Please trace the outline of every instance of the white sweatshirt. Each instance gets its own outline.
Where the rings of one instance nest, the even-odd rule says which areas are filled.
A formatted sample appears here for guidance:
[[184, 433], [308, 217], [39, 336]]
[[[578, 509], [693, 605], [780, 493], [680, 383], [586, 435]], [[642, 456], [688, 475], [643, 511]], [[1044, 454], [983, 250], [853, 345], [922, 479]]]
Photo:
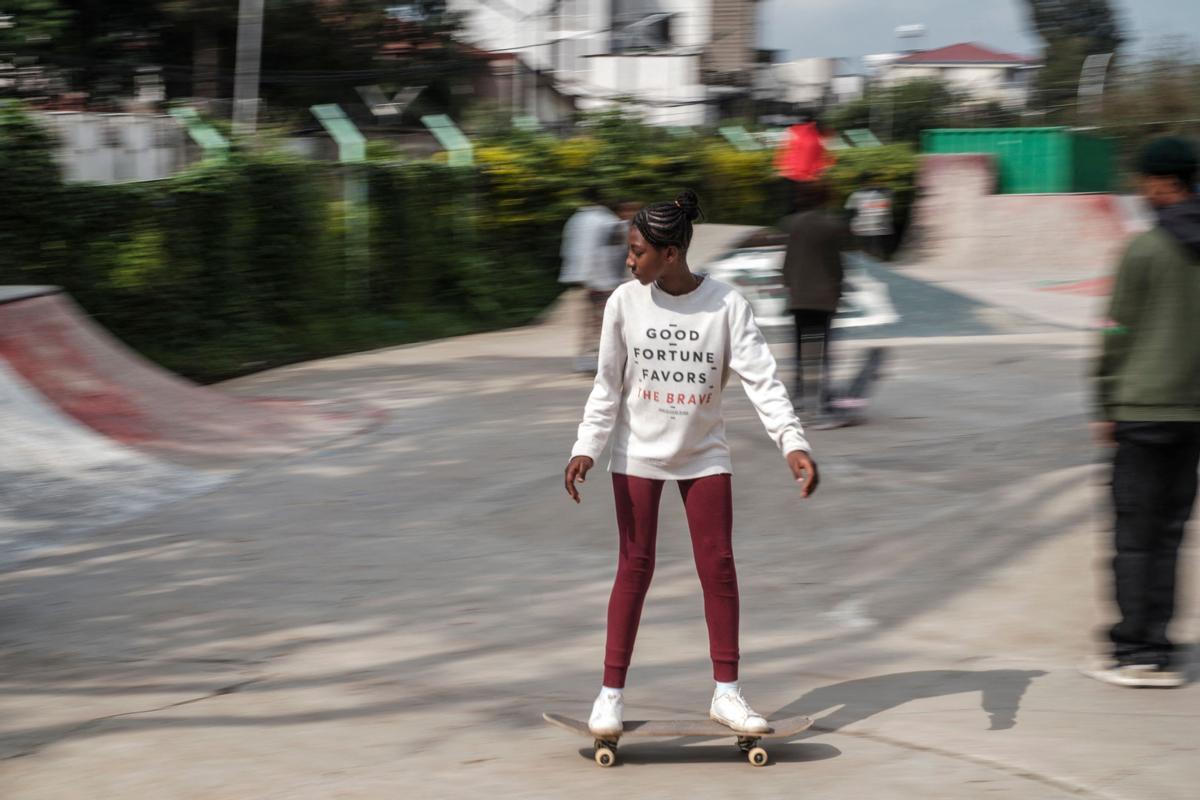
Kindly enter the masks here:
[[673, 297], [653, 284], [625, 283], [613, 293], [605, 308], [595, 384], [587, 402], [572, 456], [585, 455], [596, 461], [611, 437], [613, 445], [610, 469], [614, 472], [649, 478], [676, 480], [733, 472], [722, 412], [722, 394], [731, 374], [738, 376], [768, 433], [784, 454], [810, 448], [783, 384], [776, 377], [776, 362], [755, 322], [749, 302], [730, 286], [707, 276], [693, 292]]

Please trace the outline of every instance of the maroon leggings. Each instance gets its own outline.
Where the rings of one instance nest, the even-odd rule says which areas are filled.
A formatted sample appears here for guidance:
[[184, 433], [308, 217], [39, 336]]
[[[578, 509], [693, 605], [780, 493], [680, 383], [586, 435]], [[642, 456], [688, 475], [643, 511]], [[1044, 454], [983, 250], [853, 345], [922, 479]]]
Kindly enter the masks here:
[[[702, 588], [715, 680], [723, 682], [737, 681], [738, 672], [739, 595], [731, 542], [732, 532], [731, 475], [721, 474], [678, 482], [691, 534], [695, 561]], [[645, 597], [654, 571], [659, 504], [665, 481], [614, 473], [612, 477], [619, 534], [619, 554], [617, 574], [609, 603], [607, 637], [604, 666], [604, 685], [613, 688], [624, 688]]]

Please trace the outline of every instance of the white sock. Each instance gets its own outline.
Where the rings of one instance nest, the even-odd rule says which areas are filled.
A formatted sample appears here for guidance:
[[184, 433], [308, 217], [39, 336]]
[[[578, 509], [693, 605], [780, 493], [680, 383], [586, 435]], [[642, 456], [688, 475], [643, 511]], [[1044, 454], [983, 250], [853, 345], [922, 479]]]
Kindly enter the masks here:
[[721, 694], [732, 693], [737, 694], [740, 690], [739, 682], [737, 681], [727, 683], [718, 681], [715, 683], [716, 687], [716, 694], [720, 695]]
[[600, 694], [603, 696], [609, 696], [623, 699], [623, 688], [615, 688], [604, 686], [602, 686]]

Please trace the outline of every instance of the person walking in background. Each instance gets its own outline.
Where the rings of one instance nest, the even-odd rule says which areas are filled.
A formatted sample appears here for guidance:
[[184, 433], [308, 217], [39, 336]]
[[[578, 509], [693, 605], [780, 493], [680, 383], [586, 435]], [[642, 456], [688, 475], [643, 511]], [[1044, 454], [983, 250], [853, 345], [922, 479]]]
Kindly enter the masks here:
[[[830, 382], [830, 344], [832, 321], [841, 299], [844, 276], [843, 250], [848, 236], [842, 218], [826, 208], [830, 197], [829, 187], [823, 181], [797, 185], [794, 204], [798, 211], [784, 220], [783, 226], [788, 236], [783, 267], [783, 280], [789, 295], [789, 308], [795, 321], [795, 377], [792, 397], [797, 409], [821, 416], [820, 426], [831, 425], [835, 419]], [[807, 385], [806, 377], [810, 378], [815, 391]]]
[[560, 283], [583, 286], [585, 294], [585, 311], [582, 324], [579, 352], [575, 364], [576, 371], [595, 373], [603, 310], [609, 296], [625, 277], [619, 253], [624, 253], [624, 245], [614, 246], [611, 239], [620, 220], [612, 210], [602, 204], [599, 190], [589, 186], [584, 192], [586, 204], [574, 213], [564, 227], [561, 249], [562, 264], [559, 279]]
[[860, 175], [860, 189], [852, 193], [846, 201], [845, 208], [851, 212], [851, 231], [857, 239], [860, 249], [872, 257], [881, 261], [887, 258], [894, 229], [893, 220], [893, 200], [891, 191], [878, 183], [874, 174], [869, 172]]
[[776, 364], [747, 300], [729, 285], [691, 271], [686, 257], [700, 210], [695, 192], [684, 191], [673, 201], [653, 203], [637, 213], [630, 231], [627, 264], [635, 280], [620, 286], [606, 306], [598, 372], [564, 474], [565, 491], [577, 504], [581, 499], [575, 482], [583, 480], [612, 439], [611, 465], [619, 538], [618, 569], [609, 602], [602, 688], [593, 705], [588, 728], [598, 737], [619, 735], [622, 730], [624, 688], [644, 601], [654, 571], [659, 504], [666, 480], [677, 482], [686, 513], [703, 594], [715, 686], [709, 717], [740, 732], [760, 733], [770, 728], [765, 718], [750, 707], [738, 686], [739, 591], [733, 553], [732, 467], [723, 411], [723, 392], [730, 378], [738, 378], [768, 432], [780, 450], [804, 498], [818, 486], [817, 468], [785, 389], [776, 376]]
[[795, 201], [805, 186], [822, 180], [825, 173], [836, 161], [825, 146], [824, 139], [828, 132], [823, 123], [815, 118], [789, 127], [786, 138], [777, 151], [775, 161], [777, 173], [785, 184], [789, 204], [787, 214], [797, 213]]
[[1200, 463], [1200, 200], [1194, 192], [1198, 161], [1195, 148], [1183, 138], [1161, 138], [1147, 145], [1139, 163], [1141, 192], [1157, 214], [1157, 226], [1130, 242], [1117, 270], [1097, 371], [1098, 422], [1093, 423], [1100, 441], [1115, 446], [1111, 492], [1115, 509], [1115, 553], [1113, 565], [1119, 620], [1109, 631], [1111, 659], [1084, 672], [1100, 680], [1117, 685], [1171, 687], [1185, 683], [1168, 631], [1175, 607], [1178, 554], [1197, 491], [1197, 470]]

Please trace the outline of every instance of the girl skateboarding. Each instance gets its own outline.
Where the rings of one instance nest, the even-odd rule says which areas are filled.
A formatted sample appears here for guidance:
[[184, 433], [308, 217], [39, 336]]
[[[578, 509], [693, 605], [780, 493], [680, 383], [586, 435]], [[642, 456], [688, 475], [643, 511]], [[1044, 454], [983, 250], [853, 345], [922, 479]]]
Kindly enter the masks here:
[[804, 498], [817, 489], [818, 472], [788, 394], [776, 375], [776, 364], [744, 298], [729, 285], [690, 271], [686, 255], [700, 210], [696, 193], [684, 190], [673, 202], [654, 203], [637, 212], [630, 229], [627, 265], [636, 279], [615, 290], [604, 310], [597, 374], [564, 478], [566, 492], [577, 504], [581, 499], [575, 483], [583, 480], [611, 439], [611, 465], [619, 539], [618, 568], [608, 608], [603, 684], [588, 722], [595, 736], [612, 736], [622, 732], [624, 687], [645, 596], [653, 574], [659, 501], [666, 481], [676, 481], [684, 504], [702, 588], [716, 685], [709, 716], [739, 732], [763, 732], [770, 726], [742, 697], [738, 682], [739, 597], [732, 547], [731, 461], [722, 412], [722, 392], [731, 375], [738, 377], [768, 432], [783, 453]]

